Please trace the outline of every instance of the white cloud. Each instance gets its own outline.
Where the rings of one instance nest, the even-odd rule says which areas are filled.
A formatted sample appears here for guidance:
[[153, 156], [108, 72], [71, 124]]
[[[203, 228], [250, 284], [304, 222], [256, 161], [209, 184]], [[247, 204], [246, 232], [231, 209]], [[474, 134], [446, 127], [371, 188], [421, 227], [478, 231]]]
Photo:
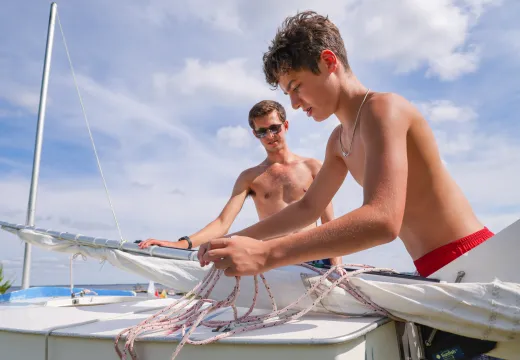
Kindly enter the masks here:
[[[130, 131], [135, 133], [137, 125], [141, 127], [138, 131], [143, 135], [143, 131], [153, 133], [159, 132], [174, 137], [192, 140], [190, 134], [179, 125], [172, 114], [168, 112], [169, 108], [165, 105], [158, 107], [153, 101], [140, 99], [138, 94], [126, 88], [113, 88], [100, 83], [90, 77], [80, 74], [76, 74], [83, 98], [86, 105], [86, 112], [90, 122], [97, 130], [114, 135]], [[84, 127], [84, 120], [80, 109], [78, 99], [66, 111], [70, 113], [74, 108], [78, 118], [77, 126]], [[66, 82], [64, 74], [62, 75], [63, 87], [62, 91], [69, 93], [77, 99], [76, 95], [73, 91], [72, 84]]]
[[10, 102], [13, 105], [21, 107], [28, 110], [33, 114], [37, 114], [38, 110], [39, 100], [39, 93], [22, 85], [10, 83], [4, 83], [0, 88], [0, 98], [3, 98]]
[[426, 73], [427, 76], [433, 76], [438, 75], [441, 80], [449, 81], [454, 80], [462, 74], [475, 72], [478, 67], [479, 59], [479, 52], [477, 48], [463, 53], [451, 53], [444, 56], [439, 56], [438, 58], [430, 60], [430, 67]]
[[494, 6], [502, 5], [504, 1], [500, 0], [462, 0], [463, 4], [465, 4], [469, 8], [473, 15], [477, 18], [481, 16], [485, 9]]
[[[398, 72], [408, 72], [416, 70], [424, 66], [428, 67], [427, 74], [437, 76], [444, 80], [452, 80], [466, 73], [475, 71], [478, 65], [478, 52], [467, 43], [469, 32], [474, 21], [474, 14], [476, 7], [459, 7], [455, 1], [442, 0], [436, 1], [395, 1], [391, 2], [376, 0], [359, 2], [350, 8], [349, 14], [342, 27], [347, 43], [347, 49], [351, 49], [354, 56], [364, 59], [373, 60], [388, 60], [394, 62]], [[480, 13], [485, 10], [483, 6], [478, 8]]]
[[442, 156], [449, 160], [443, 159], [445, 165], [449, 162], [452, 166], [451, 156], [460, 156], [474, 150], [479, 140], [479, 129], [476, 120], [479, 118], [477, 113], [471, 106], [460, 106], [449, 100], [444, 99], [442, 100], [434, 100], [427, 102], [414, 102], [414, 104], [419, 110], [430, 124], [434, 132], [435, 138]]
[[199, 19], [207, 23], [220, 30], [232, 32], [241, 32], [240, 23], [241, 23], [238, 12], [238, 2], [235, 0], [219, 0], [218, 2], [203, 0], [177, 1], [161, 0], [149, 0], [143, 13], [151, 21], [159, 25], [163, 25], [168, 19], [168, 17], [173, 17], [178, 20], [186, 22], [191, 21], [195, 18]]
[[435, 133], [435, 138], [440, 150], [441, 154], [445, 156], [459, 155], [465, 152], [467, 152], [473, 149], [475, 145], [475, 140], [472, 136], [472, 132], [462, 132], [464, 133], [457, 132], [453, 134], [448, 131], [437, 130], [433, 133]]
[[462, 123], [474, 120], [477, 116], [477, 114], [471, 107], [455, 105], [451, 100], [437, 100], [436, 101], [416, 103], [416, 105], [426, 118], [429, 121], [434, 123], [449, 122], [458, 122]]
[[191, 17], [196, 17], [220, 30], [240, 31], [244, 33], [260, 31], [268, 35], [262, 42], [270, 41], [275, 30], [285, 17], [293, 15], [299, 10], [311, 9], [321, 14], [328, 15], [339, 27], [353, 61], [388, 61], [392, 63], [397, 72], [410, 72], [426, 67], [426, 76], [435, 76], [447, 81], [453, 80], [465, 74], [474, 72], [478, 68], [480, 60], [479, 46], [470, 42], [469, 35], [484, 13], [490, 8], [501, 4], [502, 0], [447, 0], [425, 1], [397, 0], [390, 2], [383, 0], [338, 0], [322, 1], [306, 0], [302, 1], [290, 0], [281, 3], [269, 0], [259, 3], [252, 2], [242, 3], [235, 0], [228, 0], [218, 5], [208, 0], [199, 0], [193, 3], [173, 5], [162, 0], [152, 2], [148, 7], [147, 13], [154, 12], [152, 18], [163, 20], [166, 15], [173, 15], [181, 20]]
[[[476, 71], [479, 64], [480, 54], [478, 47], [469, 41], [470, 32], [478, 23], [479, 18], [489, 7], [499, 5], [501, 0], [470, 0], [461, 2], [453, 0], [420, 1], [400, 0], [390, 1], [382, 0], [338, 0], [334, 1], [287, 1], [281, 6], [272, 1], [266, 1], [261, 4], [249, 5], [247, 9], [255, 15], [243, 14], [251, 28], [257, 23], [265, 23], [270, 29], [270, 35], [280, 24], [282, 19], [295, 14], [297, 9], [302, 10], [311, 9], [321, 14], [329, 16], [338, 26], [345, 42], [352, 63], [362, 63], [366, 61], [386, 61], [391, 63], [398, 73], [405, 73], [418, 70], [426, 66], [426, 76], [436, 76], [443, 80], [454, 80], [462, 75]], [[276, 26], [271, 19], [276, 19]], [[264, 10], [271, 7], [272, 11]]]
[[[25, 164], [19, 161], [13, 160], [7, 157], [2, 156], [1, 158], [0, 156], [0, 164], [3, 164], [8, 166], [17, 171], [21, 170], [26, 171], [30, 168], [28, 164]], [[1, 142], [0, 141], [0, 146], [5, 145], [5, 143]]]
[[163, 74], [159, 73], [154, 75], [154, 83], [156, 87], [160, 92], [173, 91], [189, 96], [195, 96], [201, 99], [202, 104], [207, 100], [207, 94], [212, 97], [213, 101], [234, 104], [246, 101], [258, 101], [263, 98], [273, 96], [273, 93], [264, 82], [254, 76], [258, 71], [252, 72], [246, 68], [247, 60], [243, 58], [239, 59], [232, 59], [222, 62], [204, 62], [199, 59], [186, 59], [184, 69], [178, 73], [171, 75]]
[[20, 110], [13, 111], [0, 108], [0, 119], [3, 118], [18, 118], [22, 116], [23, 114], [24, 113]]
[[472, 107], [466, 106], [459, 106], [449, 100], [435, 100], [428, 102], [418, 102], [414, 103], [423, 115], [433, 129], [436, 141], [443, 157], [458, 156], [473, 150], [477, 143], [478, 128], [474, 121], [478, 118], [478, 115]]
[[226, 146], [233, 148], [244, 148], [248, 147], [251, 143], [251, 131], [241, 126], [225, 126], [227, 127], [220, 128], [217, 132], [217, 138], [220, 143]]

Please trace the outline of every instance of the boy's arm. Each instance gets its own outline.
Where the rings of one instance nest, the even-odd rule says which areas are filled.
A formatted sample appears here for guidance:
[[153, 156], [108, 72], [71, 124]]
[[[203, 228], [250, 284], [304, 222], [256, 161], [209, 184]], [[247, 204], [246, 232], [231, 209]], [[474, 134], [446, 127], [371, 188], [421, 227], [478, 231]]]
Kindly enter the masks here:
[[213, 239], [223, 236], [227, 234], [232, 224], [241, 210], [250, 190], [250, 181], [245, 171], [238, 178], [234, 186], [232, 194], [227, 204], [217, 218], [199, 231], [190, 236], [194, 247], [199, 246]]
[[[217, 218], [200, 230], [189, 236], [192, 243], [192, 248], [197, 247], [207, 242], [212, 239], [221, 237], [226, 234], [242, 208], [249, 191], [249, 178], [246, 172], [242, 172], [236, 181], [230, 198]], [[155, 245], [166, 247], [188, 249], [188, 243], [186, 240], [176, 241], [169, 241], [163, 240], [149, 239], [139, 244], [140, 248], [144, 248]]]
[[[333, 220], [335, 218], [334, 217], [333, 205], [331, 201], [323, 213], [321, 217], [321, 225], [325, 224]], [[341, 255], [336, 257], [332, 257], [328, 259], [330, 260], [332, 266], [336, 265], [340, 265], [343, 263]]]
[[392, 241], [398, 236], [404, 214], [408, 171], [407, 148], [407, 135], [412, 111], [411, 106], [400, 98], [393, 95], [388, 95], [381, 98], [367, 102], [367, 113], [361, 121], [360, 133], [365, 152], [364, 193], [364, 201], [361, 207], [347, 214], [314, 229], [263, 242], [244, 237], [236, 239], [216, 239], [211, 242], [211, 249], [205, 256], [204, 261], [215, 261], [215, 266], [220, 269], [226, 269], [226, 275], [231, 276], [255, 275], [277, 267], [309, 261], [318, 258], [328, 258], [357, 252]]

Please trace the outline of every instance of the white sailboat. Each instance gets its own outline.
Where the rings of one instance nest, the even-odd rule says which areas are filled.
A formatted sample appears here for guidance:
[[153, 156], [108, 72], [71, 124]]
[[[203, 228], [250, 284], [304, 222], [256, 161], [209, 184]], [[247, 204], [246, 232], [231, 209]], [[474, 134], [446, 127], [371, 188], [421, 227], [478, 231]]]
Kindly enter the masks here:
[[[22, 288], [28, 288], [31, 246], [104, 260], [121, 269], [135, 273], [189, 295], [163, 299], [138, 297], [133, 294], [87, 294], [71, 287], [70, 295], [40, 293], [29, 296], [29, 290], [0, 298], [0, 358], [47, 359], [117, 359], [114, 341], [127, 328], [136, 333], [135, 354], [141, 359], [167, 359], [187, 338], [177, 327], [185, 323], [190, 340], [210, 343], [198, 346], [187, 344], [175, 359], [260, 359], [271, 358], [326, 359], [384, 359], [393, 360], [416, 359], [467, 359], [485, 354], [502, 359], [520, 359], [520, 271], [515, 252], [520, 225], [520, 220], [427, 279], [382, 269], [349, 267], [340, 284], [338, 274], [331, 272], [325, 276], [319, 270], [297, 264], [265, 272], [265, 289], [260, 279], [249, 277], [237, 279], [218, 276], [218, 272], [198, 266], [196, 251], [161, 248], [140, 249], [135, 243], [41, 229], [34, 226], [34, 200], [36, 195], [48, 80], [57, 6], [54, 2], [51, 7], [28, 215], [25, 225], [0, 222], [1, 228], [14, 234], [26, 243]], [[189, 293], [206, 279], [208, 292]], [[195, 321], [197, 317], [205, 318], [199, 327]], [[120, 344], [133, 337], [126, 333]], [[152, 318], [159, 310], [165, 313]], [[129, 341], [129, 354], [134, 343]], [[202, 303], [201, 298], [214, 300]], [[190, 316], [189, 309], [197, 309]], [[214, 301], [230, 300], [221, 304]]]

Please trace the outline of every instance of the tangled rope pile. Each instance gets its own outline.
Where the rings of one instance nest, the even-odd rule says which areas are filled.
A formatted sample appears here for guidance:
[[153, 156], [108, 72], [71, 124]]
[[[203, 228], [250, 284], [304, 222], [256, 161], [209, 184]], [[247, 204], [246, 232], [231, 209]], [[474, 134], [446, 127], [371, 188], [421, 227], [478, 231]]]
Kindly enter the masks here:
[[[129, 327], [118, 334], [115, 341], [115, 349], [120, 359], [126, 359], [128, 352], [133, 360], [137, 360], [137, 355], [133, 345], [139, 335], [165, 331], [169, 335], [181, 329], [182, 338], [171, 358], [175, 359], [185, 344], [198, 345], [208, 344], [235, 334], [253, 330], [281, 325], [290, 321], [296, 320], [310, 311], [336, 287], [342, 288], [358, 301], [371, 308], [377, 313], [401, 321], [373, 302], [350, 283], [349, 279], [366, 272], [396, 272], [391, 269], [370, 267], [361, 265], [363, 269], [349, 272], [338, 266], [332, 267], [328, 270], [319, 269], [306, 264], [299, 264], [322, 275], [319, 280], [294, 302], [282, 309], [278, 310], [272, 293], [263, 274], [259, 275], [267, 291], [272, 303], [272, 312], [259, 315], [251, 315], [255, 306], [259, 290], [258, 276], [254, 276], [255, 290], [251, 306], [244, 315], [239, 317], [235, 302], [240, 292], [240, 277], [235, 278], [236, 282], [232, 291], [226, 299], [218, 301], [209, 298], [213, 289], [224, 272], [213, 267], [202, 281], [191, 291], [167, 307], [135, 326]], [[199, 325], [213, 328], [215, 332], [224, 331], [219, 334], [207, 339], [198, 341], [188, 338]], [[218, 310], [229, 306], [233, 308], [234, 319], [227, 321], [203, 320], [206, 316]], [[311, 296], [327, 279], [331, 282], [314, 300], [311, 306], [299, 310], [298, 305], [306, 298]], [[126, 340], [123, 350], [119, 346], [119, 340], [126, 335]], [[359, 267], [360, 265], [346, 265]]]

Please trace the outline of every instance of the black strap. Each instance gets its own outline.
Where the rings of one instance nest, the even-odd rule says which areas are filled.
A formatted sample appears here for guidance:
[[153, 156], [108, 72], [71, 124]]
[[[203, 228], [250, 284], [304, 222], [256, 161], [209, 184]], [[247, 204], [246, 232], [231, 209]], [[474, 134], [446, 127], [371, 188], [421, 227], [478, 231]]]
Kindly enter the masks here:
[[188, 243], [188, 250], [192, 249], [192, 243], [190, 238], [188, 237], [190, 236], [184, 236], [178, 239], [180, 240], [177, 241], [186, 240]]

